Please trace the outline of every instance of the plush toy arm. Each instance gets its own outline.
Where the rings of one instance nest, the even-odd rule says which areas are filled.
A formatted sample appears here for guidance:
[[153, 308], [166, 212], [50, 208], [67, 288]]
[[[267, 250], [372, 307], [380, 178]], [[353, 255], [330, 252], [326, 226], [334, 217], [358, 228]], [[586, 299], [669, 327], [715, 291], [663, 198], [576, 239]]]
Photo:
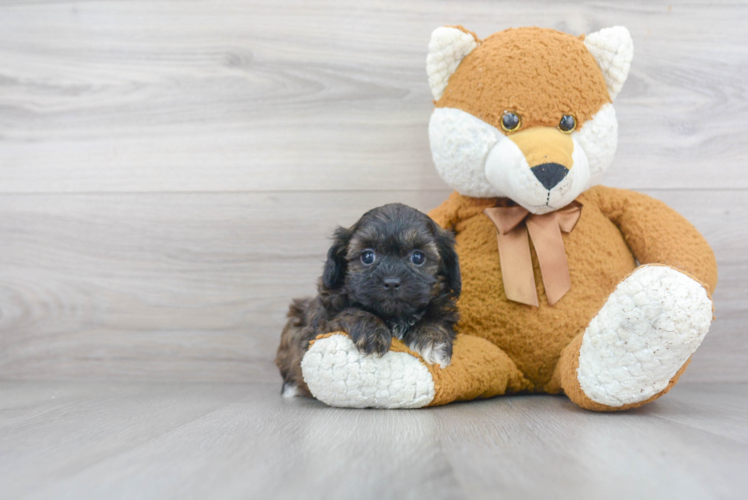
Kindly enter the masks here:
[[643, 194], [627, 190], [598, 186], [587, 192], [594, 196], [600, 208], [607, 217], [618, 226], [628, 245], [640, 264], [664, 264], [684, 273], [699, 281], [712, 295], [717, 283], [717, 265], [713, 251], [702, 235], [682, 216], [662, 202]]
[[520, 392], [532, 387], [507, 354], [485, 339], [459, 333], [454, 340], [452, 362], [446, 369], [425, 363], [418, 353], [411, 350], [397, 339], [393, 339], [390, 351], [382, 357], [361, 354], [348, 336], [341, 332], [317, 336], [301, 361], [304, 380], [314, 397], [331, 406], [343, 407], [412, 408], [443, 405], [453, 401], [492, 397], [500, 394]]

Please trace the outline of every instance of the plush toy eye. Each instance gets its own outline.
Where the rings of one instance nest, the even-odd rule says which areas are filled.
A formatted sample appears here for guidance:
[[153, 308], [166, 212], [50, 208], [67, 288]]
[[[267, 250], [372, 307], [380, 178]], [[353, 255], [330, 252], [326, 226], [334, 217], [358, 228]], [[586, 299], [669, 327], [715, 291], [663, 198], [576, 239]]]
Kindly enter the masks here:
[[419, 266], [425, 263], [425, 256], [423, 252], [416, 250], [411, 255], [411, 261], [414, 265]]
[[362, 263], [363, 264], [368, 266], [369, 265], [373, 264], [375, 260], [375, 252], [372, 250], [366, 250], [362, 252], [360, 259]]
[[560, 121], [558, 126], [559, 130], [565, 133], [570, 133], [574, 131], [576, 127], [576, 121], [573, 115], [564, 115]]
[[512, 112], [506, 111], [502, 117], [501, 124], [502, 129], [507, 132], [511, 132], [515, 131], [520, 128], [521, 124], [521, 120], [519, 116]]

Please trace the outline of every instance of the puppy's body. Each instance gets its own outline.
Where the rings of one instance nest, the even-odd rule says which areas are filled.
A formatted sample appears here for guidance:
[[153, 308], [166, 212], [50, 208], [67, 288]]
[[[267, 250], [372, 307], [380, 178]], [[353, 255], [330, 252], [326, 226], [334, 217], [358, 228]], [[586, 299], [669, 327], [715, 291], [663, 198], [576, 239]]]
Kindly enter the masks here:
[[393, 335], [412, 349], [419, 352], [426, 362], [447, 366], [451, 359], [455, 325], [458, 318], [455, 303], [461, 289], [459, 267], [452, 234], [442, 229], [423, 213], [401, 204], [390, 204], [367, 212], [353, 227], [336, 229], [315, 299], [294, 299], [288, 314], [289, 319], [283, 331], [276, 362], [284, 379], [283, 395], [311, 395], [301, 374], [301, 359], [309, 347], [309, 342], [321, 334], [339, 331], [347, 332], [359, 350], [367, 354], [384, 355], [389, 349]]

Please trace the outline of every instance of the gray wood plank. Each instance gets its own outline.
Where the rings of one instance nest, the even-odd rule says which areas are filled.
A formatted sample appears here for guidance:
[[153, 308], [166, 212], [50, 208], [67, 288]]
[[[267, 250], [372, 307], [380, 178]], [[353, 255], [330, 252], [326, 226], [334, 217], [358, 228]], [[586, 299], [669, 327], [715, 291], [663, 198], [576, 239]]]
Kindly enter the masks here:
[[622, 2], [478, 1], [402, 2], [395, 0], [357, 2], [285, 0], [274, 2], [232, 0], [223, 2], [4, 2], [0, 7], [0, 192], [87, 192], [180, 191], [444, 189], [431, 163], [426, 129], [432, 106], [424, 66], [429, 34], [437, 26], [461, 23], [483, 36], [511, 26], [538, 25], [580, 34], [619, 23], [630, 28], [637, 48], [631, 76], [616, 104], [621, 132], [619, 154], [606, 183], [639, 189], [748, 187], [744, 165], [748, 144], [742, 139], [747, 108], [743, 87], [748, 75], [748, 10], [743, 2]]
[[401, 411], [331, 409], [312, 399], [282, 399], [273, 384], [200, 384], [13, 382], [0, 382], [0, 486], [4, 498], [300, 498], [653, 498], [741, 498], [748, 484], [744, 471], [748, 463], [748, 445], [740, 428], [748, 427], [748, 413], [735, 410], [748, 402], [748, 386], [739, 383], [728, 388], [714, 384], [679, 385], [669, 395], [647, 407], [623, 414], [598, 414], [578, 409], [564, 397], [544, 396], [505, 397], [424, 410]]
[[[0, 423], [0, 474], [4, 498], [26, 497], [30, 491], [38, 490], [86, 470], [107, 459], [149, 442], [242, 397], [247, 392], [246, 387], [236, 384], [202, 386], [198, 385], [157, 385], [151, 384], [123, 385], [79, 383], [73, 384], [45, 383], [16, 383], [0, 382], [2, 397]], [[47, 498], [62, 496], [63, 491], [59, 490]], [[72, 453], [63, 453], [65, 447]]]
[[367, 208], [398, 200], [426, 209], [446, 198], [446, 192], [373, 193], [315, 193], [135, 195], [5, 196], [0, 199], [0, 241], [4, 241], [0, 272], [0, 376], [37, 378], [93, 375], [143, 379], [164, 378], [171, 380], [276, 380], [276, 371], [271, 362], [291, 297], [313, 294], [329, 243], [327, 238], [337, 223], [351, 225]]
[[703, 430], [721, 436], [736, 440], [748, 444], [748, 426], [743, 419], [748, 413], [748, 400], [745, 396], [745, 387], [740, 384], [690, 384], [686, 383], [681, 391], [678, 385], [678, 394], [689, 394], [687, 401], [682, 398], [675, 398], [666, 405], [653, 405], [642, 408], [640, 412], [655, 416]]
[[[444, 440], [445, 450], [471, 497], [488, 498], [500, 491], [508, 498], [546, 498], [554, 496], [561, 498], [740, 498], [747, 484], [741, 470], [745, 469], [744, 444], [728, 438], [648, 416], [646, 409], [625, 413], [604, 415], [580, 410], [564, 397], [496, 399], [486, 406], [471, 404], [444, 408], [443, 428], [452, 430]], [[673, 402], [681, 403], [681, 411], [688, 412], [698, 395], [688, 391], [685, 383], [653, 406], [668, 409]], [[730, 463], [714, 458], [714, 454], [722, 454]], [[729, 395], [721, 400], [729, 405]]]
[[[5, 195], [0, 198], [0, 239], [3, 243], [0, 277], [0, 377], [28, 379], [99, 377], [114, 380], [231, 381], [278, 381], [272, 361], [290, 298], [313, 293], [329, 242], [327, 238], [336, 224], [351, 225], [366, 209], [397, 200], [427, 211], [447, 197], [448, 191], [366, 192], [348, 193], [142, 194], [62, 195]], [[704, 233], [717, 252], [721, 279], [715, 296], [717, 320], [683, 380], [689, 381], [748, 380], [744, 367], [748, 362], [746, 319], [748, 263], [746, 255], [748, 201], [744, 191], [655, 191], [649, 192], [679, 210]]]

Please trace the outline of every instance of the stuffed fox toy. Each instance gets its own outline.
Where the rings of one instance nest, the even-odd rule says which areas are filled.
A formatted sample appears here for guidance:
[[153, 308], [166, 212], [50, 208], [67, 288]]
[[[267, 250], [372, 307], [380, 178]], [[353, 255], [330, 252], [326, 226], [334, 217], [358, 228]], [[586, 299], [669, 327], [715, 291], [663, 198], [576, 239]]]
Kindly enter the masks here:
[[639, 407], [665, 394], [677, 381], [706, 334], [713, 318], [712, 294], [717, 282], [717, 265], [709, 245], [690, 223], [664, 204], [645, 195], [596, 185], [612, 161], [617, 144], [617, 124], [613, 102], [627, 78], [633, 54], [632, 38], [624, 27], [607, 28], [581, 38], [541, 28], [508, 29], [480, 41], [473, 33], [459, 26], [438, 28], [433, 32], [426, 67], [435, 104], [429, 127], [432, 155], [439, 174], [456, 191], [429, 215], [440, 225], [455, 232], [464, 286], [458, 305], [461, 317], [449, 367], [428, 364], [397, 340], [383, 357], [363, 357], [343, 332], [317, 337], [301, 361], [304, 378], [314, 396], [332, 406], [355, 407], [411, 408], [514, 393], [563, 393], [583, 409], [613, 411]]

